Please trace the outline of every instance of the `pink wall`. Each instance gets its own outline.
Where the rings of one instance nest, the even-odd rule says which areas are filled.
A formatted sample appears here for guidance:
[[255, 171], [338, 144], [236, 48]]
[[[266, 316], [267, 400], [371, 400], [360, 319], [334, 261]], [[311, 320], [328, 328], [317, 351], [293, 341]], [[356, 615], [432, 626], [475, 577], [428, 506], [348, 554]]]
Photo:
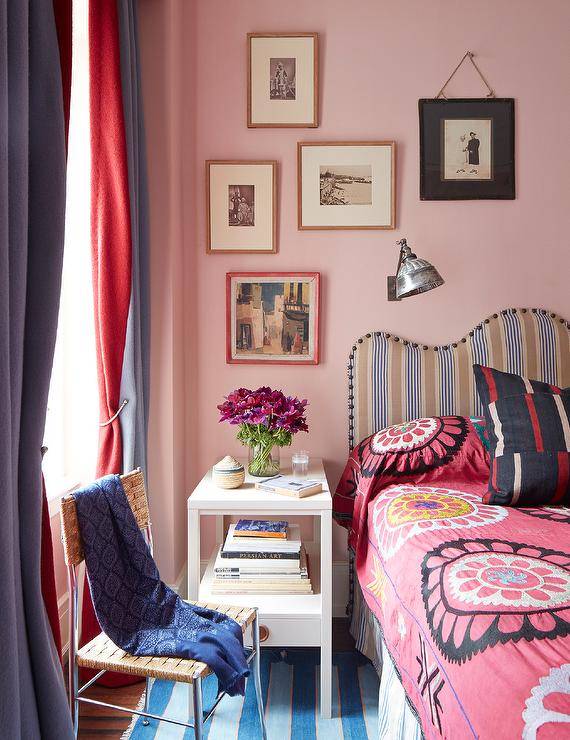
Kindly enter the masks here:
[[[160, 557], [174, 578], [184, 559], [184, 498], [202, 472], [224, 454], [242, 452], [230, 427], [218, 425], [216, 405], [224, 394], [239, 385], [271, 384], [310, 399], [310, 434], [294, 443], [325, 459], [333, 485], [346, 457], [346, 359], [354, 338], [372, 329], [384, 329], [421, 341], [437, 343], [459, 337], [487, 314], [510, 305], [545, 306], [569, 317], [567, 231], [570, 194], [570, 151], [566, 142], [570, 125], [568, 35], [570, 5], [564, 0], [537, 3], [533, 0], [415, 1], [290, 0], [286, 3], [263, 0], [196, 0], [142, 0], [141, 22], [153, 211], [153, 362], [152, 475], [155, 498], [165, 502], [157, 527]], [[498, 95], [516, 98], [517, 199], [513, 201], [419, 202], [418, 98], [433, 96], [467, 48], [472, 50]], [[225, 362], [225, 272], [232, 270], [320, 270], [323, 279], [322, 328], [322, 362], [318, 367], [228, 366]], [[397, 142], [397, 227], [395, 231], [298, 232], [296, 225], [296, 141], [301, 140], [354, 140], [393, 139]], [[316, 30], [321, 34], [321, 126], [317, 129], [246, 129], [246, 32]], [[205, 255], [204, 160], [210, 158], [276, 159], [280, 162], [279, 255]], [[403, 236], [438, 267], [446, 280], [444, 288], [395, 304], [385, 301], [385, 275], [393, 272], [397, 254], [393, 243]], [[472, 70], [464, 68], [448, 90], [451, 96], [481, 96], [482, 85]], [[334, 557], [343, 558], [344, 538], [337, 527]], [[185, 434], [178, 427], [183, 398], [185, 402]]]

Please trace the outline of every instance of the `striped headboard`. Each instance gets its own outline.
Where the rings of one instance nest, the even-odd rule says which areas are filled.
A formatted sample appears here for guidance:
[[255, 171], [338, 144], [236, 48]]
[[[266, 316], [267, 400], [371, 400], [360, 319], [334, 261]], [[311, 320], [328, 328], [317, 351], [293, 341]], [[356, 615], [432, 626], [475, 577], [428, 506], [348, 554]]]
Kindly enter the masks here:
[[448, 345], [429, 346], [403, 339], [385, 332], [372, 332], [358, 339], [352, 348], [348, 366], [349, 388], [349, 443], [350, 449], [363, 438], [384, 427], [423, 416], [440, 415], [480, 415], [482, 411], [474, 384], [472, 365], [478, 363], [565, 387], [570, 385], [570, 323], [545, 309], [516, 309], [512, 308], [493, 315], [474, 328], [468, 335]]

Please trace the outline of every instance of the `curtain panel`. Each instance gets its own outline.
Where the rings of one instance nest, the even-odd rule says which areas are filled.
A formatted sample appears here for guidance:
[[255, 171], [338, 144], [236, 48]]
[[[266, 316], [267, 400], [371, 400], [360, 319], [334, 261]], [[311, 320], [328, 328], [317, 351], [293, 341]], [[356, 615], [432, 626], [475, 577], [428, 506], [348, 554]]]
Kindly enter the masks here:
[[[89, 7], [90, 110], [91, 144], [91, 229], [96, 345], [101, 426], [97, 470], [97, 475], [126, 472], [136, 467], [145, 469], [148, 407], [149, 327], [148, 270], [148, 205], [145, 148], [137, 35], [136, 0], [100, 0]], [[86, 643], [100, 632], [88, 589], [84, 589], [81, 642]], [[100, 679], [100, 683], [110, 686], [125, 685], [141, 679], [110, 672]]]
[[62, 65], [70, 58], [60, 53], [53, 0], [0, 0], [0, 229], [0, 490], [2, 513], [0, 520], [0, 587], [2, 595], [0, 614], [0, 661], [0, 723], [3, 737], [57, 740], [73, 737], [60, 663], [42, 598], [41, 557], [42, 533], [42, 496], [41, 449], [57, 324], [63, 254], [66, 168], [64, 91]]

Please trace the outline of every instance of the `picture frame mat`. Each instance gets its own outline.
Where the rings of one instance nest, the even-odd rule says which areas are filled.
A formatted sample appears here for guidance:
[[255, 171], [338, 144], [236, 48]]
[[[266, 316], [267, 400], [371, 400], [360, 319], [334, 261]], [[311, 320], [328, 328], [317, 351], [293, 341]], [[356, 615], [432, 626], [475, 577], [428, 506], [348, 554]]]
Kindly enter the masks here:
[[[290, 33], [247, 33], [247, 127], [309, 128], [318, 126], [318, 34], [310, 32]], [[296, 57], [296, 97], [294, 101], [270, 100], [269, 95], [269, 60], [273, 57]]]
[[[349, 229], [394, 229], [396, 224], [396, 176], [395, 172], [396, 146], [395, 141], [365, 141], [361, 142], [298, 142], [298, 230]], [[371, 164], [373, 168], [372, 205], [338, 205], [320, 206], [320, 165], [344, 165], [346, 164]], [[382, 197], [380, 181], [382, 168], [386, 170], [388, 185]], [[359, 218], [359, 223], [350, 223], [350, 218]], [[325, 148], [330, 148], [331, 152], [325, 155]], [[373, 177], [376, 170], [377, 178]]]
[[[206, 252], [210, 254], [215, 253], [275, 253], [277, 249], [277, 161], [269, 160], [206, 160], [206, 191], [207, 237]], [[228, 225], [228, 186], [251, 184], [255, 186], [255, 225], [250, 227], [233, 227]], [[255, 173], [255, 168], [259, 168], [259, 172]]]
[[[470, 181], [493, 180], [493, 119], [488, 117], [472, 117], [468, 119], [460, 118], [443, 118], [440, 120], [441, 130], [441, 149], [442, 153], [441, 162], [441, 179], [444, 181]], [[451, 134], [452, 124], [461, 122], [469, 127], [473, 126], [477, 127], [479, 122], [489, 124], [489, 130], [485, 134], [484, 146], [479, 149], [480, 159], [484, 156], [489, 159], [489, 175], [485, 177], [471, 178], [465, 175], [446, 176], [446, 166], [448, 165], [446, 144], [447, 136]]]
[[[514, 98], [423, 98], [418, 100], [420, 143], [420, 200], [516, 200], [516, 163], [515, 159], [516, 115]], [[441, 121], [443, 119], [492, 119], [492, 179], [441, 179], [442, 151]]]

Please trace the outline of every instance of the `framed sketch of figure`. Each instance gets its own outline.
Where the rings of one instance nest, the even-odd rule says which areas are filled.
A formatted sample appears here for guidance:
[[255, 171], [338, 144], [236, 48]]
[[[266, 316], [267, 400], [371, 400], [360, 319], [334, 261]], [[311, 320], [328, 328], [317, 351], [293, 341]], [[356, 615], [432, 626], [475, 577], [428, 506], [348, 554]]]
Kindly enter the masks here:
[[514, 100], [509, 98], [499, 99], [479, 99], [423, 99], [419, 101], [420, 129], [420, 196], [422, 200], [488, 199], [515, 199], [514, 124]]
[[318, 127], [318, 33], [248, 33], [247, 125], [251, 128], [260, 127]]
[[277, 161], [208, 160], [206, 164], [206, 177], [207, 253], [272, 253], [277, 251]]

